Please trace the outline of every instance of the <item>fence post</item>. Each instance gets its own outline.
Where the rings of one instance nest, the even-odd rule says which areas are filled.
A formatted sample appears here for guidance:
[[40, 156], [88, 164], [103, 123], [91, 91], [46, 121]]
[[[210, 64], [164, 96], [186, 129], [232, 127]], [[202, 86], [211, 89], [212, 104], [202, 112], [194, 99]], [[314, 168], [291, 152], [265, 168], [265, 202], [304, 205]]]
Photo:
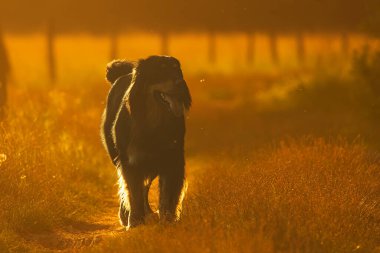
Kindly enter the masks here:
[[53, 84], [55, 83], [56, 79], [56, 66], [55, 47], [55, 26], [54, 21], [55, 20], [51, 19], [48, 21], [47, 30], [47, 56], [48, 72], [50, 80]]
[[253, 33], [249, 32], [247, 32], [246, 37], [247, 42], [246, 59], [248, 64], [252, 64], [254, 62], [255, 52], [254, 53], [255, 45], [255, 35]]
[[169, 55], [169, 36], [167, 32], [166, 31], [162, 31], [161, 34], [161, 54], [164, 55]]
[[3, 33], [0, 26], [0, 120], [5, 117], [5, 109], [7, 102], [7, 90], [8, 80], [11, 68], [8, 56], [8, 51], [7, 51], [4, 39]]
[[118, 33], [116, 31], [112, 31], [110, 34], [110, 60], [113, 60], [117, 58], [118, 54]]
[[300, 33], [297, 33], [296, 38], [297, 56], [299, 65], [303, 65], [305, 62], [305, 38], [303, 33], [302, 32], [298, 32]]
[[210, 63], [214, 64], [216, 61], [216, 35], [214, 31], [209, 31], [208, 36], [208, 55], [209, 63]]
[[279, 61], [278, 51], [277, 36], [275, 32], [271, 32], [269, 36], [269, 40], [272, 63], [275, 65], [278, 65]]
[[343, 34], [342, 32], [341, 39], [341, 51], [344, 58], [347, 58], [349, 54], [350, 45], [349, 44], [349, 37], [347, 33], [345, 31]]

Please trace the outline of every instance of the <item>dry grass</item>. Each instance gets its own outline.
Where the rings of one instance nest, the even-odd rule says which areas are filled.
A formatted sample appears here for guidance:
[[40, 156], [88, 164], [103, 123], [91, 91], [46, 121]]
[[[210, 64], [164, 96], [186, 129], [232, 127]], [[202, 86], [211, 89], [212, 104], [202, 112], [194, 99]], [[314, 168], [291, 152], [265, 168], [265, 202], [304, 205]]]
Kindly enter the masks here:
[[[1, 251], [46, 251], [64, 249], [69, 251], [91, 245], [82, 250], [93, 252], [263, 252], [373, 252], [379, 245], [380, 158], [378, 153], [367, 148], [364, 143], [346, 141], [333, 138], [328, 141], [312, 137], [282, 142], [275, 141], [269, 146], [266, 138], [255, 140], [258, 135], [265, 134], [274, 141], [280, 133], [272, 133], [279, 122], [257, 117], [248, 118], [250, 110], [239, 107], [223, 108], [209, 106], [209, 111], [204, 113], [205, 103], [195, 105], [189, 119], [188, 144], [188, 168], [189, 190], [185, 202], [182, 221], [174, 225], [151, 224], [123, 233], [117, 233], [117, 208], [115, 174], [100, 144], [98, 137], [98, 123], [107, 86], [98, 90], [89, 92], [85, 89], [67, 90], [44, 92], [40, 90], [13, 90], [12, 96], [18, 98], [12, 101], [8, 120], [1, 124], [0, 152], [8, 157], [0, 166], [2, 173], [0, 180], [2, 196], [0, 203], [1, 226], [0, 245]], [[101, 244], [94, 244], [99, 236], [104, 239]], [[256, 133], [252, 134], [251, 125]]]
[[[15, 249], [29, 247], [28, 243], [43, 242], [33, 236], [59, 233], [62, 227], [69, 227], [78, 221], [90, 221], [99, 210], [96, 206], [99, 200], [114, 199], [110, 191], [113, 186], [112, 169], [107, 168], [106, 157], [103, 151], [97, 134], [100, 111], [99, 102], [93, 103], [85, 98], [81, 99], [64, 91], [55, 91], [45, 92], [33, 90], [23, 91], [16, 90], [17, 94], [11, 94], [14, 99], [11, 102], [7, 120], [0, 124], [0, 154], [2, 154], [0, 186], [2, 194], [0, 201], [0, 214], [1, 224], [0, 249]], [[55, 247], [58, 242], [47, 242], [47, 247]]]
[[[58, 65], [59, 80], [55, 88], [47, 90], [42, 58], [35, 63], [39, 68], [22, 61], [21, 57], [34, 59], [39, 52], [33, 51], [26, 55], [16, 48], [28, 48], [23, 37], [12, 38], [12, 61], [21, 63], [14, 71], [14, 80], [19, 84], [11, 88], [8, 118], [0, 124], [0, 252], [49, 252], [58, 250], [96, 252], [378, 252], [380, 248], [380, 158], [376, 120], [370, 117], [366, 105], [358, 108], [355, 103], [366, 100], [366, 94], [358, 100], [343, 100], [352, 103], [335, 103], [334, 95], [347, 99], [358, 93], [356, 89], [342, 93], [341, 88], [308, 90], [300, 95], [292, 95], [290, 102], [285, 95], [280, 102], [272, 97], [274, 84], [280, 90], [284, 87], [298, 87], [289, 76], [264, 74], [232, 76], [224, 76], [200, 74], [187, 78], [194, 98], [194, 105], [188, 119], [187, 144], [187, 173], [189, 188], [184, 204], [183, 218], [178, 224], [157, 224], [153, 222], [127, 232], [120, 230], [117, 219], [116, 174], [99, 140], [99, 122], [108, 86], [98, 81], [102, 78], [102, 69], [108, 53], [102, 46], [106, 41], [101, 39], [95, 43], [99, 52], [94, 59], [89, 52], [93, 39], [87, 38], [71, 54], [85, 56], [70, 66], [70, 40], [59, 38], [59, 46], [65, 50], [57, 53], [67, 55]], [[328, 92], [332, 95], [325, 99], [326, 104], [306, 102], [315, 101]], [[37, 36], [34, 42], [42, 47], [43, 40]], [[87, 51], [77, 52], [81, 47], [88, 47]], [[186, 40], [184, 35], [174, 39]], [[152, 200], [158, 197], [152, 192]]]
[[298, 141], [290, 141], [248, 156], [246, 160], [219, 156], [198, 168], [189, 167], [190, 185], [184, 208], [182, 221], [174, 225], [159, 225], [147, 226], [129, 231], [90, 250], [90, 252], [352, 252], [372, 252], [379, 244], [380, 229], [379, 224], [379, 206], [380, 155], [369, 152], [362, 144], [357, 143], [349, 144], [344, 141], [327, 142], [321, 139], [308, 138]]

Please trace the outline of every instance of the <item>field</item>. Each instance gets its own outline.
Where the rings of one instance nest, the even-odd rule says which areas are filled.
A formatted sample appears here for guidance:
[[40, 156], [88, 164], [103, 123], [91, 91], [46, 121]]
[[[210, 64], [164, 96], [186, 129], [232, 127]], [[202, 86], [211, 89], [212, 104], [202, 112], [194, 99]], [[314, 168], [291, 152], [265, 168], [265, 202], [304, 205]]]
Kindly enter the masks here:
[[[175, 224], [160, 224], [153, 220], [147, 221], [147, 225], [125, 232], [119, 225], [117, 215], [118, 205], [116, 173], [101, 144], [99, 136], [100, 118], [109, 86], [103, 79], [103, 67], [107, 57], [106, 40], [81, 39], [79, 44], [64, 38], [59, 39], [58, 64], [59, 81], [53, 86], [46, 77], [44, 61], [40, 54], [43, 50], [43, 40], [40, 36], [29, 37], [29, 46], [25, 38], [7, 37], [14, 71], [7, 118], [0, 123], [0, 221], [0, 252], [211, 252], [380, 252], [380, 131], [380, 90], [378, 85], [380, 69], [380, 53], [365, 53], [335, 69], [316, 69], [298, 71], [287, 68], [272, 71], [270, 67], [256, 73], [224, 71], [229, 61], [221, 61], [218, 71], [192, 69], [189, 60], [183, 66], [195, 102], [187, 118], [186, 156], [188, 188], [181, 221]], [[157, 205], [157, 195], [153, 188], [151, 196], [152, 207]]]

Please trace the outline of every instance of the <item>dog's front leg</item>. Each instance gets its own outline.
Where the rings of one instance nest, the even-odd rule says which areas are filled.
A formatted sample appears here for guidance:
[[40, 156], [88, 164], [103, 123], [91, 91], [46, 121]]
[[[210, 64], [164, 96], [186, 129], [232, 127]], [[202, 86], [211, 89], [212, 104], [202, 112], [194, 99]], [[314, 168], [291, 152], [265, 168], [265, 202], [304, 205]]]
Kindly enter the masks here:
[[183, 166], [176, 168], [172, 170], [165, 171], [164, 173], [160, 174], [159, 183], [160, 190], [159, 211], [160, 219], [164, 221], [175, 221], [179, 219], [179, 211], [181, 208], [182, 200], [184, 192], [183, 193], [185, 181], [184, 174], [184, 170]]

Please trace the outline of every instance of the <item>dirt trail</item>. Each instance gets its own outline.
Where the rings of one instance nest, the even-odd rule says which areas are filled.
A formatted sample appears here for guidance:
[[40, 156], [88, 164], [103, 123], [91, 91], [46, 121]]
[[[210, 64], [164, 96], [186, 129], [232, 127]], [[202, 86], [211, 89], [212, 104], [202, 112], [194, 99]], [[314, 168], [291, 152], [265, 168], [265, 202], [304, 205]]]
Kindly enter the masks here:
[[37, 234], [27, 233], [22, 235], [24, 238], [32, 248], [40, 248], [55, 251], [70, 251], [84, 247], [91, 246], [107, 237], [111, 237], [124, 232], [125, 230], [120, 226], [117, 215], [118, 208], [118, 204], [117, 200], [108, 200], [98, 205], [105, 211], [90, 217], [87, 221], [79, 221], [66, 219], [62, 227], [48, 233]]
[[[98, 205], [100, 212], [93, 214], [86, 219], [78, 221], [79, 220], [66, 219], [62, 225], [62, 226], [46, 233], [24, 233], [20, 235], [27, 242], [27, 246], [38, 251], [38, 249], [45, 249], [49, 251], [71, 252], [71, 251], [85, 247], [91, 246], [99, 242], [108, 237], [112, 237], [124, 233], [125, 229], [120, 225], [118, 217], [119, 202], [118, 198], [111, 198], [109, 199], [103, 199]], [[153, 181], [149, 195], [150, 204], [154, 211], [157, 208], [158, 200], [158, 181], [157, 179]], [[204, 166], [205, 161], [198, 159], [189, 159], [187, 163], [191, 169], [192, 173], [187, 176], [187, 182], [191, 181], [194, 173]], [[153, 223], [157, 221], [155, 217], [150, 217], [153, 219], [146, 221]]]

